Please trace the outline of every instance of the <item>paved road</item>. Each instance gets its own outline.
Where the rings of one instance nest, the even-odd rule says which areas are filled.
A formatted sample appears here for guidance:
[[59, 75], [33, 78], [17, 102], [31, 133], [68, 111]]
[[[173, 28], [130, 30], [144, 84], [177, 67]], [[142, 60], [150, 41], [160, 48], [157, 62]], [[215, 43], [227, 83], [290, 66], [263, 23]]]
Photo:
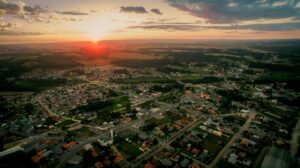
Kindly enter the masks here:
[[116, 130], [117, 132], [125, 130], [132, 126], [141, 122], [143, 122], [153, 117], [158, 115], [158, 114], [166, 111], [172, 107], [169, 106], [164, 106], [166, 107], [161, 107], [161, 109], [156, 112], [153, 112], [142, 118], [138, 120], [137, 120], [125, 125], [126, 126], [122, 125], [115, 128], [115, 132]]
[[186, 153], [181, 152], [181, 156], [182, 155], [193, 160], [195, 162], [201, 165], [201, 167], [207, 168], [207, 165], [194, 158], [189, 155], [185, 154]]
[[71, 149], [70, 152], [63, 154], [61, 158], [62, 158], [60, 162], [57, 166], [56, 168], [64, 167], [64, 166], [78, 151], [87, 144], [92, 143], [97, 141], [98, 137], [94, 137], [92, 138], [91, 138], [85, 141], [80, 143]]
[[230, 148], [234, 142], [235, 142], [240, 138], [241, 134], [249, 128], [251, 120], [255, 117], [256, 113], [254, 112], [250, 112], [249, 115], [249, 117], [244, 124], [240, 129], [231, 139], [226, 145], [219, 153], [214, 159], [212, 163], [207, 167], [209, 167], [213, 168], [217, 166], [216, 165], [224, 156], [225, 152], [227, 152]]
[[139, 167], [142, 163], [142, 161], [146, 158], [148, 158], [153, 155], [157, 153], [168, 146], [174, 141], [185, 133], [185, 132], [190, 130], [197, 126], [202, 120], [200, 120], [204, 118], [200, 118], [186, 126], [180, 130], [170, 137], [167, 141], [163, 142], [163, 146], [161, 143], [155, 147], [151, 150], [144, 153], [137, 158], [135, 159], [134, 163], [133, 163], [129, 166], [133, 168]]
[[48, 116], [53, 117], [63, 117], [61, 116], [60, 116], [57, 114], [51, 111], [39, 98], [35, 98], [35, 100], [41, 105], [39, 106], [43, 106], [41, 107], [45, 109], [43, 110], [46, 110]]
[[36, 101], [40, 104], [42, 108], [47, 111], [47, 115], [51, 117], [57, 117], [61, 118], [65, 120], [73, 120], [73, 121], [78, 123], [79, 122], [81, 121], [79, 120], [67, 117], [60, 115], [57, 114], [51, 111], [39, 98], [35, 98]]

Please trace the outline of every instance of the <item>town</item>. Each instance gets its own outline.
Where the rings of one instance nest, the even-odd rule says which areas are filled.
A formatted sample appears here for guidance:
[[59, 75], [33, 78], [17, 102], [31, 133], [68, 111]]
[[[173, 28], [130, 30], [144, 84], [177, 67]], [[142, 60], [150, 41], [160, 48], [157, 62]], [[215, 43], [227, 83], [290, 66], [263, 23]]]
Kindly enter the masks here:
[[[0, 53], [12, 62], [6, 67], [1, 57], [1, 80], [6, 81], [1, 84], [1, 136], [0, 165], [8, 165], [13, 168], [19, 161], [27, 167], [93, 167], [97, 168], [108, 167], [152, 168], [157, 167], [206, 168], [223, 167], [272, 167], [276, 165], [282, 167], [299, 167], [299, 131], [300, 125], [299, 114], [299, 57], [285, 56], [279, 51], [264, 50], [259, 47], [248, 48], [244, 49], [233, 46], [228, 47], [195, 45], [182, 45], [180, 49], [176, 44], [166, 44], [162, 47], [158, 44], [141, 45], [128, 51], [114, 51], [120, 54], [148, 54], [152, 57], [146, 59], [127, 58], [101, 57], [93, 59], [76, 56], [69, 62], [69, 51], [60, 51], [64, 58], [61, 62], [42, 62], [44, 57], [29, 57], [22, 60], [10, 56], [14, 51], [2, 49]], [[111, 63], [104, 65], [90, 65], [90, 61], [98, 63], [100, 59]], [[48, 53], [49, 59], [56, 58], [56, 53]], [[21, 73], [17, 68], [23, 69], [27, 73]], [[291, 47], [300, 47], [291, 42]], [[271, 45], [267, 42], [260, 45]]]

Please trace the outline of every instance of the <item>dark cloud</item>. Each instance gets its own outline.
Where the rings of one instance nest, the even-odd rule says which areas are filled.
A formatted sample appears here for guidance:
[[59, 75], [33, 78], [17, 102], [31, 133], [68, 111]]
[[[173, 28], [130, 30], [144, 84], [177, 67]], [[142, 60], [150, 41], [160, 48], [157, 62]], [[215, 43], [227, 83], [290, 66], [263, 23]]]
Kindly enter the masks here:
[[184, 30], [189, 31], [198, 31], [210, 29], [225, 30], [232, 30], [230, 31], [238, 30], [242, 30], [263, 31], [283, 31], [296, 30], [300, 30], [300, 22], [277, 23], [259, 24], [238, 25], [220, 26], [203, 26], [199, 24], [192, 23], [170, 22], [172, 23], [152, 22], [145, 22], [141, 25], [137, 25], [129, 27], [130, 28], [149, 29], [166, 30], [171, 31], [169, 30], [176, 31], [180, 31]]
[[264, 31], [280, 31], [287, 30], [285, 31], [292, 30], [299, 30], [300, 28], [300, 22], [289, 22], [287, 23], [277, 23], [259, 24], [241, 25], [222, 26], [206, 26], [202, 28], [213, 29], [231, 30], [247, 30]]
[[295, 20], [299, 21], [300, 19], [300, 15], [296, 16], [292, 19]]
[[36, 15], [40, 13], [47, 12], [47, 10], [45, 9], [43, 9], [39, 6], [37, 5], [33, 7], [29, 6], [25, 6], [23, 7], [23, 11], [24, 11], [29, 14], [34, 15]]
[[11, 14], [16, 15], [21, 13], [22, 11], [22, 6], [17, 4], [11, 3], [8, 2], [4, 0], [0, 0], [0, 10], [3, 11], [4, 14]]
[[154, 8], [150, 10], [151, 12], [159, 15], [162, 15], [161, 11], [159, 10], [160, 9]]
[[44, 12], [48, 11], [37, 5], [33, 7], [25, 5], [20, 3], [18, 4], [14, 3], [10, 3], [4, 0], [0, 0], [0, 9], [2, 12], [0, 14], [17, 15], [24, 15], [26, 14], [31, 15], [35, 15]]
[[210, 23], [237, 23], [241, 21], [246, 21], [258, 19], [279, 19], [284, 18], [295, 17], [300, 15], [300, 8], [296, 7], [299, 0], [166, 0], [170, 5], [180, 10], [185, 11], [195, 16], [206, 19]]
[[89, 13], [82, 12], [78, 11], [61, 11], [63, 12], [58, 12], [58, 13], [66, 15], [89, 15]]
[[141, 14], [148, 13], [146, 9], [142, 6], [121, 6], [120, 9], [121, 12], [132, 13], [136, 13]]

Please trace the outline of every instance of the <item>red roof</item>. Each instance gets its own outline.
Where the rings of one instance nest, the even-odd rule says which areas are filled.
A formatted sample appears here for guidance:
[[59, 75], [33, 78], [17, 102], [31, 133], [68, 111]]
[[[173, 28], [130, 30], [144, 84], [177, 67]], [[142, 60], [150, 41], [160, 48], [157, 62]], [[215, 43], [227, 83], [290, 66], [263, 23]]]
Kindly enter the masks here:
[[199, 164], [194, 162], [192, 165], [192, 168], [200, 168], [200, 165]]
[[121, 156], [116, 156], [114, 160], [116, 163], [117, 163], [123, 160], [123, 157]]
[[72, 141], [68, 143], [63, 145], [63, 148], [67, 149], [71, 148], [78, 143], [74, 142], [76, 141]]
[[100, 161], [99, 161], [95, 163], [95, 167], [98, 168], [102, 168], [104, 166], [102, 162]]
[[144, 168], [154, 168], [154, 166], [150, 163], [146, 163], [144, 166]]
[[41, 157], [37, 155], [36, 155], [32, 157], [31, 156], [31, 161], [35, 163], [39, 163], [39, 162], [41, 159]]

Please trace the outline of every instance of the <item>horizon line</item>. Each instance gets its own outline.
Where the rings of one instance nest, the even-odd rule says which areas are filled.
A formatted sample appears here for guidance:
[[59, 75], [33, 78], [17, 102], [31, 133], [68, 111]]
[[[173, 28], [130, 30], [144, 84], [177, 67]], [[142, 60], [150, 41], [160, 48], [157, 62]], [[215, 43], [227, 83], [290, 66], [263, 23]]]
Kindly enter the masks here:
[[77, 43], [81, 42], [92, 43], [97, 44], [98, 43], [114, 41], [159, 41], [157, 40], [166, 41], [171, 41], [175, 40], [182, 41], [275, 41], [294, 40], [300, 40], [300, 38], [276, 38], [272, 39], [268, 38], [253, 39], [251, 38], [247, 39], [243, 38], [242, 39], [238, 39], [232, 38], [234, 39], [227, 38], [229, 39], [223, 38], [225, 39], [122, 39], [100, 40], [96, 42], [91, 41], [87, 40], [73, 40], [67, 41], [69, 40], [63, 41], [56, 41], [38, 42], [0, 42], [0, 45], [13, 45], [32, 44], [45, 44], [64, 43]]

